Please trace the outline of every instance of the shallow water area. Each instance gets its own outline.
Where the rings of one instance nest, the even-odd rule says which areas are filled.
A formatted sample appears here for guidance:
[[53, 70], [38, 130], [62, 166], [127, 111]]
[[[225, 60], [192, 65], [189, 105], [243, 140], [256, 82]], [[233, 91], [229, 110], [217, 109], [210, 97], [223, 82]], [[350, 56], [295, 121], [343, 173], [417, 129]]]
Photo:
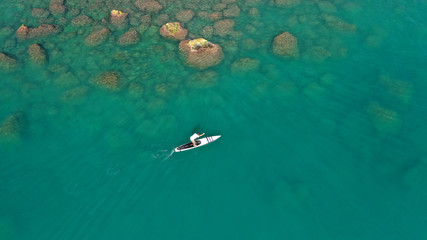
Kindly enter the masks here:
[[[1, 2], [0, 36], [0, 93], [0, 239], [201, 239], [425, 239], [426, 201], [427, 148], [426, 51], [422, 46], [427, 33], [425, 28], [427, 4], [421, 1], [406, 1], [292, 0], [157, 1], [163, 8], [157, 11], [152, 4], [144, 10], [134, 1], [40, 1]], [[218, 65], [203, 69], [188, 66], [178, 50], [179, 42], [165, 39], [159, 33], [160, 25], [177, 20], [179, 11], [189, 9], [194, 12], [194, 16], [182, 26], [189, 31], [188, 39], [203, 37], [222, 48], [225, 57]], [[191, 151], [173, 153], [173, 148], [182, 144], [196, 131], [223, 137], [213, 143]], [[46, 23], [60, 26], [60, 31], [52, 35], [23, 40], [14, 33], [23, 23], [32, 29]], [[275, 37], [286, 31], [297, 39], [297, 50], [293, 49], [293, 57], [277, 56], [273, 47]], [[110, 12], [113, 8], [128, 13], [125, 25], [118, 26], [111, 23]], [[110, 33], [96, 46], [88, 44], [88, 36], [105, 27]], [[129, 30], [136, 30], [139, 37], [133, 45], [119, 45], [119, 39]], [[29, 50], [36, 42], [46, 54], [45, 59], [30, 54]], [[85, 14], [88, 25], [78, 25], [74, 19]]]

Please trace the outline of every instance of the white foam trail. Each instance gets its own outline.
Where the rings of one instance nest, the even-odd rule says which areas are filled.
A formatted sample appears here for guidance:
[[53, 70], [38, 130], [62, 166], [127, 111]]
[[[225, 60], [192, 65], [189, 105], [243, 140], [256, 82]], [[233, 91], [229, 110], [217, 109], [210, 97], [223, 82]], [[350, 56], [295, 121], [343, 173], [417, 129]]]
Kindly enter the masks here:
[[160, 150], [153, 154], [153, 156], [155, 159], [161, 159], [162, 161], [166, 161], [168, 159], [173, 155], [174, 151], [175, 150], [171, 150], [169, 153], [169, 150]]

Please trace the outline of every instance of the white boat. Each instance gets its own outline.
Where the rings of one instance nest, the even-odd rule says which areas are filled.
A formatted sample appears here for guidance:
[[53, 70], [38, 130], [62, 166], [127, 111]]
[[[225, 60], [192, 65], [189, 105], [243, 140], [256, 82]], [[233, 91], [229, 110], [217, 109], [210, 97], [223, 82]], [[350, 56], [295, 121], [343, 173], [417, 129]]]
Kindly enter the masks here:
[[218, 136], [212, 136], [198, 139], [194, 142], [196, 142], [196, 146], [193, 146], [192, 142], [186, 143], [175, 148], [174, 150], [175, 152], [179, 152], [189, 150], [200, 147], [215, 141], [216, 140], [222, 136], [220, 135], [216, 135]]

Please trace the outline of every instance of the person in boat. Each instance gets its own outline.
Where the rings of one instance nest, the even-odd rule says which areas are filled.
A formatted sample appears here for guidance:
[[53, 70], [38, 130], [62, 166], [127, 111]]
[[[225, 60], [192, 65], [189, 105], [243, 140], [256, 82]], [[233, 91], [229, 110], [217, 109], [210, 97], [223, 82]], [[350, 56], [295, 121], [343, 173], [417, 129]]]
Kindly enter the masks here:
[[199, 134], [201, 133], [194, 133], [190, 138], [191, 141], [194, 147], [196, 147], [196, 143], [195, 140], [200, 137], [204, 135], [206, 133]]

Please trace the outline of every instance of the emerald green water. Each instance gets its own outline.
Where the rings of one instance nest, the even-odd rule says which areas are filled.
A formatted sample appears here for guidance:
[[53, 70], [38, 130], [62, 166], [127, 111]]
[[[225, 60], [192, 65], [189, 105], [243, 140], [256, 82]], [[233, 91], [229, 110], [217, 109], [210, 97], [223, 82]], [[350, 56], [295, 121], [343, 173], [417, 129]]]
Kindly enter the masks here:
[[[65, 2], [67, 10], [61, 33], [56, 36], [18, 42], [14, 33], [21, 23], [35, 28], [40, 24], [30, 15], [33, 8], [49, 8], [49, 1], [1, 1], [0, 37], [1, 51], [19, 60], [15, 71], [0, 73], [0, 124], [17, 111], [25, 117], [17, 139], [0, 140], [0, 239], [340, 239], [425, 239], [427, 216], [427, 149], [426, 50], [425, 46], [427, 5], [424, 1], [391, 0], [387, 1], [307, 0], [293, 7], [279, 8], [266, 1], [237, 1], [241, 16], [232, 18], [239, 34], [223, 37], [214, 35], [208, 40], [223, 47], [225, 58], [219, 65], [203, 70], [186, 66], [178, 51], [178, 42], [164, 40], [158, 33], [157, 14], [152, 14], [152, 26], [145, 31], [136, 46], [118, 47], [116, 41], [132, 24], [122, 31], [111, 27], [112, 33], [101, 46], [88, 47], [83, 43], [93, 27], [75, 27], [70, 24], [73, 8], [101, 23], [112, 8], [129, 12], [129, 18], [144, 15], [129, 1], [97, 1], [98, 5], [75, 0]], [[275, 56], [270, 49], [274, 37], [286, 30], [298, 38], [300, 56], [294, 60]], [[218, 141], [198, 149], [170, 155], [172, 148], [186, 142], [193, 131], [202, 131], [209, 135], [223, 135]], [[102, 89], [93, 82], [100, 73], [113, 70], [121, 73], [120, 91]], [[196, 15], [190, 23], [183, 25], [198, 38], [202, 28], [214, 23], [198, 18], [196, 13], [220, 1], [201, 1], [195, 9]], [[46, 50], [48, 61], [43, 66], [31, 63], [27, 51], [31, 43], [38, 43]], [[231, 64], [242, 58], [259, 59], [259, 67], [246, 71], [237, 71]], [[188, 3], [179, 1], [164, 8], [159, 14], [168, 14], [170, 19]], [[258, 8], [259, 17], [249, 15], [250, 7]], [[63, 20], [50, 16], [52, 22], [58, 24]]]

